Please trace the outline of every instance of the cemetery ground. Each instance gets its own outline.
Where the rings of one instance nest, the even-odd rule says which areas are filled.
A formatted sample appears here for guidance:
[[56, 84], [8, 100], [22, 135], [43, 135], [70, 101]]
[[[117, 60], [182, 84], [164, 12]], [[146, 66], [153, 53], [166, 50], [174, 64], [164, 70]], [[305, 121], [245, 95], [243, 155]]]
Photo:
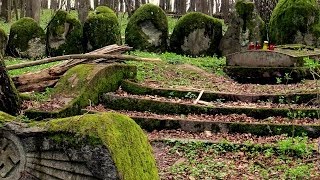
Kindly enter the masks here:
[[[262, 117], [254, 117], [241, 113], [226, 113], [222, 111], [218, 114], [185, 112], [158, 112], [154, 109], [131, 109], [127, 107], [139, 107], [138, 102], [134, 105], [124, 107], [108, 106], [102, 102], [87, 107], [87, 113], [114, 111], [130, 116], [145, 129], [153, 148], [160, 174], [162, 179], [254, 179], [259, 178], [271, 179], [286, 178], [290, 179], [303, 178], [315, 178], [320, 177], [318, 148], [319, 138], [310, 131], [305, 131], [300, 129], [315, 128], [315, 133], [319, 132], [319, 120], [318, 115], [307, 114], [304, 110], [313, 109], [318, 113], [318, 104], [313, 97], [306, 101], [300, 101], [307, 94], [318, 94], [319, 82], [315, 80], [304, 80], [300, 83], [294, 84], [278, 84], [270, 85], [248, 84], [240, 84], [227, 77], [223, 71], [225, 58], [208, 57], [192, 58], [170, 53], [159, 54], [134, 51], [129, 54], [144, 57], [160, 58], [162, 62], [153, 63], [145, 62], [127, 62], [127, 64], [138, 66], [136, 82], [129, 81], [131, 84], [155, 89], [160, 89], [158, 93], [151, 91], [147, 91], [138, 93], [124, 83], [121, 89], [108, 95], [119, 97], [187, 105], [193, 106], [194, 100], [198, 97], [200, 90], [206, 90], [206, 93], [219, 94], [221, 98], [216, 98], [211, 101], [206, 99], [210, 104], [200, 106], [208, 107], [235, 108], [246, 108], [253, 109], [260, 108], [275, 109], [288, 108], [292, 110], [285, 113], [285, 115], [275, 113], [276, 116], [260, 113]], [[31, 99], [24, 101], [24, 108], [38, 108], [45, 111], [51, 111], [64, 105], [62, 102], [48, 101], [54, 88], [47, 88], [45, 92], [28, 94]], [[240, 94], [255, 97], [273, 95], [273, 100], [258, 100], [250, 102], [237, 100], [233, 101], [227, 96], [231, 94]], [[176, 121], [200, 122], [200, 128], [189, 128], [183, 125], [157, 122], [148, 124], [148, 120]], [[8, 71], [13, 76], [38, 70], [58, 64], [55, 63]], [[201, 122], [228, 128], [228, 124], [238, 123], [240, 127], [236, 128], [229, 127], [229, 133], [220, 127], [220, 131], [214, 132], [206, 128]], [[6, 60], [6, 64], [23, 63], [24, 59]], [[288, 102], [287, 95], [296, 94], [295, 98]], [[164, 104], [156, 108], [171, 109]], [[20, 116], [25, 121], [33, 121], [25, 116]], [[177, 90], [165, 93], [160, 90]], [[253, 124], [251, 128], [245, 126], [249, 124]], [[261, 132], [254, 128], [262, 128]], [[179, 91], [184, 92], [179, 95]], [[295, 112], [297, 108], [301, 110]]]
[[[288, 179], [316, 179], [320, 177], [319, 138], [320, 128], [319, 101], [320, 85], [318, 80], [306, 79], [298, 83], [292, 84], [285, 83], [288, 78], [278, 79], [278, 83], [270, 85], [256, 84], [240, 84], [226, 76], [223, 70], [226, 63], [225, 58], [207, 57], [194, 58], [168, 53], [161, 54], [133, 51], [128, 54], [143, 57], [160, 58], [162, 62], [125, 62], [125, 64], [137, 66], [137, 78], [122, 81], [121, 86], [117, 91], [103, 94], [99, 99], [99, 103], [90, 105], [82, 110], [84, 114], [111, 111], [128, 115], [136, 121], [145, 131], [152, 145], [161, 179]], [[20, 117], [23, 122], [30, 122], [34, 120], [26, 115], [29, 109], [36, 109], [46, 112], [51, 112], [61, 109], [66, 103], [51, 97], [54, 92], [54, 88], [48, 88], [43, 92], [34, 92], [22, 95], [24, 112]], [[11, 77], [44, 69], [59, 64], [56, 62], [48, 64], [9, 71]], [[27, 61], [23, 59], [5, 59], [6, 65], [18, 64]], [[203, 89], [204, 92], [200, 100], [196, 100]]]

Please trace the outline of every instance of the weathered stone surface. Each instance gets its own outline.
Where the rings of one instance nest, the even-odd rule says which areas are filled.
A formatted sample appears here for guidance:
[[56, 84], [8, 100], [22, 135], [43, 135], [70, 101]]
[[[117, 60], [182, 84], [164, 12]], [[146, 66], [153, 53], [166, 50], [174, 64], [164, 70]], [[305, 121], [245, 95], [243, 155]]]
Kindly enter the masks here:
[[168, 32], [168, 21], [165, 12], [158, 6], [151, 4], [145, 4], [136, 10], [132, 16], [129, 20], [128, 24], [125, 31], [125, 43], [134, 48], [135, 49], [150, 51], [155, 52], [163, 52], [167, 50]]
[[239, 0], [235, 6], [239, 5], [237, 9], [231, 16], [231, 21], [225, 34], [222, 39], [220, 43], [219, 48], [222, 52], [223, 56], [224, 55], [247, 50], [250, 42], [254, 42], [258, 41], [262, 43], [265, 29], [265, 26], [263, 21], [258, 14], [254, 8], [254, 4], [246, 0]]
[[30, 125], [13, 121], [4, 124], [0, 122], [0, 180], [54, 180], [58, 179], [71, 180], [88, 180], [101, 179], [105, 180], [120, 179], [159, 179], [154, 158], [153, 159], [151, 148], [145, 135], [138, 125], [130, 118], [119, 114], [111, 113], [96, 115], [89, 115], [52, 120], [47, 122]]
[[46, 37], [46, 46], [47, 54], [51, 56], [58, 56], [66, 54], [78, 54], [83, 52], [82, 39], [82, 34], [83, 34], [81, 22], [78, 19], [67, 12], [60, 9], [51, 20], [47, 28]]
[[252, 67], [292, 67], [303, 66], [303, 59], [299, 57], [293, 57], [279, 52], [273, 51], [266, 51], [261, 50], [257, 51], [246, 51], [230, 54], [226, 56], [227, 58], [227, 66], [233, 66]]
[[183, 51], [188, 52], [189, 52], [192, 54], [197, 55], [201, 53], [204, 50], [208, 49], [210, 46], [210, 39], [205, 33], [205, 29], [197, 29], [192, 32], [184, 39], [184, 43], [181, 47]]
[[160, 38], [162, 34], [163, 33], [154, 26], [154, 25], [151, 21], [148, 21], [141, 23], [140, 27], [141, 27], [142, 32], [146, 34], [148, 38], [147, 41], [152, 45], [157, 47], [158, 46], [161, 44], [160, 40], [161, 40]]
[[22, 18], [16, 22], [11, 26], [8, 44], [6, 50], [7, 55], [29, 58], [35, 58], [40, 57], [45, 55], [45, 34], [43, 29], [31, 18], [25, 17], [27, 18]]
[[189, 13], [180, 18], [175, 27], [171, 36], [170, 41], [170, 50], [175, 53], [193, 56], [210, 55], [208, 56], [216, 55], [220, 56], [220, 52], [218, 48], [220, 41], [222, 37], [222, 22], [217, 19], [198, 12], [192, 12], [194, 13]]

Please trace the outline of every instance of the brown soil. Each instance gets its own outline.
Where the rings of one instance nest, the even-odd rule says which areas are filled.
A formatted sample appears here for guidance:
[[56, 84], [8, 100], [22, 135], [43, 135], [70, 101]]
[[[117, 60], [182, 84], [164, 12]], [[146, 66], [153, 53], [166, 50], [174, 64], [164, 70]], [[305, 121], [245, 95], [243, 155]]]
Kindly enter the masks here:
[[222, 115], [216, 114], [217, 115], [199, 114], [201, 115], [196, 114], [178, 115], [160, 114], [162, 115], [149, 112], [144, 112], [130, 111], [122, 110], [114, 111], [116, 110], [107, 109], [102, 105], [98, 105], [96, 106], [88, 106], [86, 109], [90, 111], [106, 112], [109, 111], [116, 112], [127, 115], [131, 117], [148, 118], [168, 120], [181, 120], [200, 121], [223, 122], [233, 122], [256, 123], [263, 123], [286, 124], [309, 125], [320, 125], [320, 119], [303, 118], [297, 119], [292, 119], [281, 117], [272, 117], [261, 120], [246, 116], [245, 114], [238, 114]]

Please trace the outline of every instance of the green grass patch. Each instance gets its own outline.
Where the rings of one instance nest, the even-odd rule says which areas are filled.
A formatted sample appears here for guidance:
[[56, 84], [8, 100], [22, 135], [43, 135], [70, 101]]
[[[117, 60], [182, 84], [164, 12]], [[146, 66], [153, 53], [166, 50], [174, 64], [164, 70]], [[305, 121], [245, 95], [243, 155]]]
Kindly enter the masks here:
[[169, 64], [175, 65], [182, 64], [188, 64], [199, 67], [200, 68], [206, 71], [211, 73], [215, 73], [219, 75], [224, 75], [223, 68], [226, 64], [226, 58], [210, 57], [211, 56], [193, 58], [188, 56], [178, 55], [174, 53], [167, 52], [159, 54], [139, 51], [132, 51], [134, 52], [129, 52], [133, 55], [135, 55], [140, 57], [155, 58], [159, 58], [165, 62]]
[[235, 145], [231, 146], [229, 142], [223, 142], [216, 144], [209, 144], [201, 142], [179, 142], [179, 141], [166, 143], [169, 147], [169, 155], [178, 156], [179, 160], [175, 162], [172, 166], [168, 167], [165, 174], [171, 177], [177, 177], [177, 179], [183, 179], [187, 177], [192, 177], [195, 179], [204, 179], [208, 178], [219, 179], [228, 179], [233, 177], [237, 177], [241, 179], [245, 179], [249, 177], [254, 177], [258, 179], [299, 179], [317, 177], [320, 175], [317, 167], [316, 162], [304, 162], [304, 159], [310, 157], [308, 148], [302, 148], [294, 149], [303, 154], [295, 155], [291, 155], [291, 147], [283, 147], [283, 142], [293, 141], [297, 144], [294, 146], [305, 147], [309, 147], [313, 146], [304, 141], [302, 136], [297, 138], [289, 138], [280, 142], [275, 145], [276, 151], [271, 147], [263, 150], [255, 145], [247, 149], [242, 146]]

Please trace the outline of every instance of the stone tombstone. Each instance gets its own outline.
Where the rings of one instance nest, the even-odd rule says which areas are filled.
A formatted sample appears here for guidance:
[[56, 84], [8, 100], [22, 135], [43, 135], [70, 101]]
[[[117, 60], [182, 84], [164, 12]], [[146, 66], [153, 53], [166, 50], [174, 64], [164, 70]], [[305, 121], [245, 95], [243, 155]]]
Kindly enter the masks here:
[[[55, 180], [59, 179], [68, 180], [99, 180], [138, 179], [159, 179], [155, 161], [152, 154], [152, 151], [147, 139], [138, 125], [131, 119], [122, 115], [114, 113], [110, 114], [107, 113], [99, 115], [86, 115], [82, 116], [65, 118], [64, 120], [53, 120], [45, 122], [37, 122], [35, 126], [13, 121], [2, 123], [3, 117], [0, 117], [0, 180]], [[98, 128], [104, 128], [97, 131], [96, 125], [89, 125], [92, 121], [98, 124]], [[113, 132], [121, 133], [121, 136], [110, 136]], [[64, 129], [64, 125], [68, 126], [68, 123], [74, 124], [66, 129]], [[77, 132], [67, 131], [75, 127]], [[90, 137], [82, 133], [92, 133]], [[129, 132], [127, 128], [134, 128]], [[100, 136], [102, 132], [107, 134]], [[108, 141], [116, 141], [111, 143]], [[121, 129], [122, 127], [127, 129]]]
[[82, 41], [82, 26], [79, 20], [71, 15], [67, 11], [59, 10], [50, 22], [47, 28], [46, 37], [46, 51], [49, 56], [59, 56], [67, 54], [79, 54], [83, 52]]
[[105, 6], [100, 6], [96, 8], [96, 9], [93, 13], [89, 14], [89, 15], [84, 24], [83, 29], [83, 46], [85, 51], [87, 52], [95, 50], [103, 47], [108, 45], [117, 44], [121, 44], [121, 40], [120, 25], [118, 21], [118, 18], [113, 10]]
[[175, 53], [188, 55], [193, 56], [210, 55], [208, 56], [216, 55], [220, 55], [220, 52], [218, 48], [220, 41], [222, 37], [222, 25], [221, 21], [217, 19], [198, 12], [192, 12], [194, 13], [189, 13], [180, 18], [175, 27], [171, 36], [170, 41], [170, 50]]
[[231, 13], [231, 18], [230, 23], [227, 30], [222, 39], [219, 47], [223, 55], [229, 54], [242, 51], [247, 50], [250, 42], [254, 42], [259, 41], [260, 45], [264, 38], [266, 29], [265, 28], [265, 24], [256, 11], [254, 5], [254, 3], [248, 0], [238, 0], [235, 5], [235, 11]]
[[159, 7], [152, 4], [145, 4], [136, 10], [129, 20], [128, 24], [126, 28], [125, 37], [125, 43], [127, 44], [135, 49], [150, 51], [155, 52], [163, 52], [167, 50], [168, 32], [168, 21], [165, 12]]
[[32, 58], [36, 58], [41, 57], [45, 55], [45, 34], [43, 29], [31, 18], [25, 17], [27, 18], [22, 18], [16, 22], [11, 26], [9, 38], [7, 47], [5, 52], [9, 55], [17, 57]]
[[279, 0], [279, 2], [276, 6], [272, 14], [269, 25], [270, 38], [273, 43], [278, 44], [302, 44], [310, 46], [320, 47], [320, 23], [319, 19], [320, 15], [320, 8], [318, 3], [314, 0]]

